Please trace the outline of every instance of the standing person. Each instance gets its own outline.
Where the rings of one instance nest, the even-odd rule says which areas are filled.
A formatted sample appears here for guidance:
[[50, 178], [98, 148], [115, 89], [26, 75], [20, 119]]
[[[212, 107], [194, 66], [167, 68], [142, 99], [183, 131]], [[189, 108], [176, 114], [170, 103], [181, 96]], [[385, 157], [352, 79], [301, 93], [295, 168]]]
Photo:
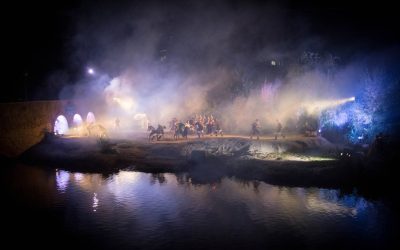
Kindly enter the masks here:
[[120, 121], [118, 117], [117, 117], [115, 121], [115, 127], [117, 130], [120, 126]]
[[170, 124], [170, 131], [175, 132], [177, 128], [177, 118], [174, 117], [171, 121]]
[[215, 124], [215, 128], [214, 132], [217, 137], [218, 135], [219, 133], [222, 137], [223, 135], [223, 133], [219, 123], [220, 122], [215, 119], [215, 123], [213, 124]]
[[198, 136], [199, 139], [201, 136], [204, 136], [203, 131], [204, 127], [202, 123], [199, 121], [198, 120], [195, 124], [196, 132]]
[[283, 127], [279, 120], [276, 120], [277, 124], [277, 126], [275, 134], [275, 139], [276, 141], [279, 135], [281, 135], [284, 139], [285, 137], [285, 136], [282, 131]]
[[257, 136], [257, 140], [259, 140], [260, 131], [261, 125], [260, 127], [260, 123], [258, 119], [256, 119], [255, 122], [252, 123], [252, 132], [250, 136], [250, 138], [251, 140], [253, 136]]
[[209, 135], [212, 133], [212, 121], [210, 116], [207, 116], [206, 129], [206, 134]]

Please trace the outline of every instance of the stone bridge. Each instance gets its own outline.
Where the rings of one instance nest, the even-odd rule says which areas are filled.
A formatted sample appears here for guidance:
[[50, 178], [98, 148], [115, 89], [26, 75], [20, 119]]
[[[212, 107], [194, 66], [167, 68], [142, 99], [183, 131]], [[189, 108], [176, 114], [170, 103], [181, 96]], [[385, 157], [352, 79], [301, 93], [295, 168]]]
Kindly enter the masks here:
[[96, 113], [96, 105], [91, 105], [79, 100], [55, 100], [53, 101], [38, 101], [7, 103], [0, 103], [0, 156], [13, 157], [17, 156], [40, 141], [44, 135], [44, 131], [54, 131], [54, 125], [56, 120], [59, 115], [64, 115], [70, 125], [72, 123], [74, 114], [80, 114], [85, 121], [88, 112]]

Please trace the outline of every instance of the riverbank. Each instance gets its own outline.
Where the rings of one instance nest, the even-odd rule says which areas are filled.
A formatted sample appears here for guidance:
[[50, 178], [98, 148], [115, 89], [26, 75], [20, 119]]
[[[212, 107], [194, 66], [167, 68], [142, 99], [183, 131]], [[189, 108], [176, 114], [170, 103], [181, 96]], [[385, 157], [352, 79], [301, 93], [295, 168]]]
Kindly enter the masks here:
[[321, 137], [290, 137], [285, 139], [277, 140], [266, 138], [259, 140], [252, 140], [238, 136], [214, 137], [184, 140], [167, 140], [156, 142], [149, 142], [143, 137], [129, 140], [117, 138], [101, 140], [97, 138], [81, 137], [58, 137], [49, 135], [45, 139], [22, 154], [17, 160], [26, 164], [59, 168], [75, 172], [87, 172], [108, 174], [117, 172], [122, 169], [128, 169], [145, 172], [156, 173], [172, 172], [170, 173], [188, 172], [194, 181], [201, 183], [219, 179], [225, 176], [231, 176], [244, 179], [265, 181], [274, 184], [297, 186], [339, 187], [349, 187], [371, 181], [380, 174], [368, 165], [362, 155], [350, 155], [345, 149], [331, 143]]

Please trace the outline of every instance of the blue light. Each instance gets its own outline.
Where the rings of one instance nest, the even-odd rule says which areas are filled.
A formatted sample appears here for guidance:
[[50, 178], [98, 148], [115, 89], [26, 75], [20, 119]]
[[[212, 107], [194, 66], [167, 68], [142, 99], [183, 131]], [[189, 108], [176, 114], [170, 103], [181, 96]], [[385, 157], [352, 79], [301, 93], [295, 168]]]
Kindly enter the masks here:
[[348, 114], [346, 112], [342, 112], [338, 114], [337, 114], [334, 121], [337, 126], [341, 126], [345, 124], [348, 120]]

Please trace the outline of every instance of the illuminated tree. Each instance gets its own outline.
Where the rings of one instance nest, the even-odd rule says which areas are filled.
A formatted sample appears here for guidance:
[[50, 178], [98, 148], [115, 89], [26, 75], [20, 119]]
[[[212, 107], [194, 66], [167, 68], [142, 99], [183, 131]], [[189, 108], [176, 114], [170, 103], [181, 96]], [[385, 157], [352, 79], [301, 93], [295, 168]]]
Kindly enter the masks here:
[[324, 131], [324, 136], [330, 137], [337, 140], [344, 139], [351, 143], [370, 142], [374, 139], [377, 134], [381, 132], [386, 133], [393, 132], [393, 128], [396, 123], [394, 118], [399, 116], [397, 109], [399, 103], [399, 99], [395, 93], [399, 93], [398, 76], [393, 75], [388, 69], [384, 70], [375, 68], [366, 70], [360, 80], [359, 85], [361, 90], [355, 101], [339, 107], [326, 110], [322, 113], [320, 119]]
[[386, 104], [385, 100], [388, 94], [387, 92], [389, 83], [385, 77], [385, 73], [381, 70], [372, 71], [368, 69], [361, 80], [362, 91], [360, 96], [350, 111], [351, 119], [351, 131], [349, 135], [349, 140], [354, 143], [361, 139], [370, 141], [377, 133], [382, 132], [386, 130], [385, 121], [388, 115], [385, 109]]

